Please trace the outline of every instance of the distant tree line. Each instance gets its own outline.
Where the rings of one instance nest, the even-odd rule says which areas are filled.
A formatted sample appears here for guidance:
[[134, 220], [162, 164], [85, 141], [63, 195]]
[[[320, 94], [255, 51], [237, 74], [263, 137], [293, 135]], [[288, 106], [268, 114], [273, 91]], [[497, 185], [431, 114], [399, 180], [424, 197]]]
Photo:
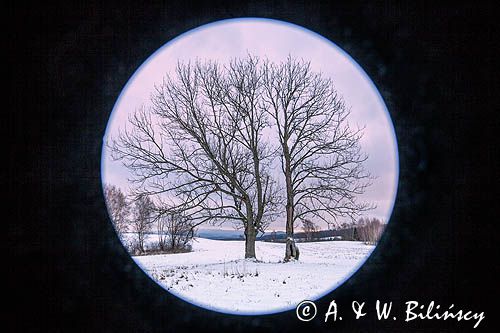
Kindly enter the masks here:
[[[374, 244], [378, 242], [385, 228], [385, 224], [380, 220], [376, 218], [371, 218], [363, 217], [352, 223], [342, 223], [337, 228], [328, 230], [323, 230], [315, 223], [310, 220], [305, 220], [302, 228], [303, 232], [296, 233], [295, 236], [296, 241], [301, 242], [328, 240], [360, 241], [369, 244]], [[286, 233], [277, 233], [274, 229], [272, 232], [259, 238], [260, 240], [265, 241], [284, 243], [286, 240]]]

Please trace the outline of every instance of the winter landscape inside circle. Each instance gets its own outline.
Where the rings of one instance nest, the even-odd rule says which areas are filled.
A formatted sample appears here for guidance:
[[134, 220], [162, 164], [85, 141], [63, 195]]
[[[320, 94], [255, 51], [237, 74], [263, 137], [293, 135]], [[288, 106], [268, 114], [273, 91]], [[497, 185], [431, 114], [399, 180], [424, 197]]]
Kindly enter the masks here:
[[250, 18], [226, 20], [206, 25], [183, 34], [159, 49], [132, 76], [117, 101], [107, 126], [102, 153], [102, 179], [108, 211], [118, 236], [136, 263], [155, 281], [171, 293], [193, 304], [215, 311], [238, 314], [265, 314], [293, 309], [304, 299], [314, 300], [332, 291], [355, 272], [374, 249], [390, 217], [395, 198], [398, 179], [397, 143], [389, 113], [374, 84], [352, 58], [330, 41], [306, 29], [276, 20]]

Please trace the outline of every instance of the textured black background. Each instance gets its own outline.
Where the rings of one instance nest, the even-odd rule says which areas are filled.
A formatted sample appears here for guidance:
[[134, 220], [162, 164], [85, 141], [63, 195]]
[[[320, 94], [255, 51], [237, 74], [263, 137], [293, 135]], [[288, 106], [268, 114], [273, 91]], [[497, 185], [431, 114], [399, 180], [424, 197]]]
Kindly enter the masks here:
[[[8, 278], [4, 288], [15, 293], [5, 301], [7, 325], [13, 331], [162, 331], [204, 330], [258, 331], [304, 329], [314, 331], [407, 331], [421, 329], [432, 331], [472, 331], [473, 322], [403, 321], [403, 305], [406, 300], [435, 301], [445, 307], [453, 302], [456, 308], [487, 312], [477, 332], [496, 328], [496, 308], [489, 303], [498, 298], [497, 212], [499, 164], [495, 161], [500, 149], [492, 142], [499, 128], [498, 103], [498, 74], [494, 69], [498, 54], [496, 17], [492, 2], [442, 5], [433, 2], [414, 4], [312, 1], [210, 1], [202, 5], [180, 0], [155, 5], [144, 2], [105, 4], [97, 1], [32, 6], [12, 1], [4, 12], [5, 50], [1, 53], [7, 64], [7, 106], [3, 111], [2, 130], [8, 143], [7, 170], [2, 180], [7, 207], [8, 238], [2, 244], [9, 261], [4, 268]], [[107, 120], [122, 87], [145, 59], [166, 42], [191, 28], [220, 19], [251, 16], [273, 18], [298, 24], [325, 36], [347, 51], [366, 71], [382, 93], [395, 124], [400, 156], [400, 181], [393, 217], [378, 247], [364, 266], [340, 288], [318, 302], [319, 316], [310, 323], [300, 323], [293, 312], [257, 317], [229, 316], [197, 308], [177, 299], [155, 284], [134, 264], [120, 244], [107, 217], [100, 181], [101, 146]], [[322, 322], [330, 299], [335, 299], [341, 309], [348, 309], [352, 300], [366, 301], [373, 310], [374, 300], [393, 301], [398, 321], [377, 321], [373, 312], [356, 322], [347, 312], [342, 322]]]

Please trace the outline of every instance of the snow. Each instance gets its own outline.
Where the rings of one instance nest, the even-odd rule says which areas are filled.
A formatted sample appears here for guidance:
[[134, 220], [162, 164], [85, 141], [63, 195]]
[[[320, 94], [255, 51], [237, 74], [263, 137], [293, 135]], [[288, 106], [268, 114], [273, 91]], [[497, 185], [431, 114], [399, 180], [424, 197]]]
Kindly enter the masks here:
[[303, 300], [314, 300], [331, 291], [345, 280], [363, 263], [374, 247], [360, 242], [338, 241], [299, 243], [300, 253], [300, 260], [286, 263], [280, 262], [284, 256], [284, 243], [256, 242], [257, 261], [244, 258], [244, 241], [222, 241], [196, 238], [193, 243], [193, 252], [174, 254], [139, 256], [132, 257], [138, 265], [158, 283], [173, 294], [193, 304], [212, 310], [226, 313], [245, 314], [259, 314], [280, 312], [292, 309]]

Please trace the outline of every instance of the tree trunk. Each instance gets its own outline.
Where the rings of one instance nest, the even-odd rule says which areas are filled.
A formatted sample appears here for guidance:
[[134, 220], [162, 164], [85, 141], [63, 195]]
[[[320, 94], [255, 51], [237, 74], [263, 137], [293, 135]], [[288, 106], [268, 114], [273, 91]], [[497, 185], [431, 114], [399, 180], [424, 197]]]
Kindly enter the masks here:
[[294, 240], [291, 238], [287, 237], [286, 244], [285, 262], [291, 260], [292, 258], [296, 260], [299, 260], [299, 253], [300, 255], [299, 249], [296, 245]]
[[292, 259], [292, 258], [298, 260], [298, 256], [299, 252], [294, 240], [293, 216], [293, 209], [291, 205], [287, 204], [287, 210], [286, 208], [287, 213], [286, 230], [286, 239], [285, 256], [284, 261], [286, 262]]
[[256, 258], [255, 250], [256, 232], [255, 227], [254, 229], [253, 223], [247, 223], [247, 226], [245, 232], [245, 258]]
[[287, 195], [286, 212], [286, 243], [285, 256], [284, 261], [287, 262], [293, 258], [294, 259], [298, 260], [299, 254], [298, 248], [295, 243], [294, 238], [294, 216], [293, 193], [292, 174], [291, 170], [289, 153], [288, 151], [288, 147], [284, 146], [285, 170], [286, 194]]
[[245, 258], [256, 258], [255, 251], [255, 244], [257, 231], [254, 222], [253, 212], [253, 208], [251, 203], [248, 197], [244, 198], [246, 209], [246, 214], [245, 229], [244, 233], [245, 237]]
[[140, 232], [138, 236], [138, 247], [141, 254], [145, 252], [144, 247], [144, 235]]

